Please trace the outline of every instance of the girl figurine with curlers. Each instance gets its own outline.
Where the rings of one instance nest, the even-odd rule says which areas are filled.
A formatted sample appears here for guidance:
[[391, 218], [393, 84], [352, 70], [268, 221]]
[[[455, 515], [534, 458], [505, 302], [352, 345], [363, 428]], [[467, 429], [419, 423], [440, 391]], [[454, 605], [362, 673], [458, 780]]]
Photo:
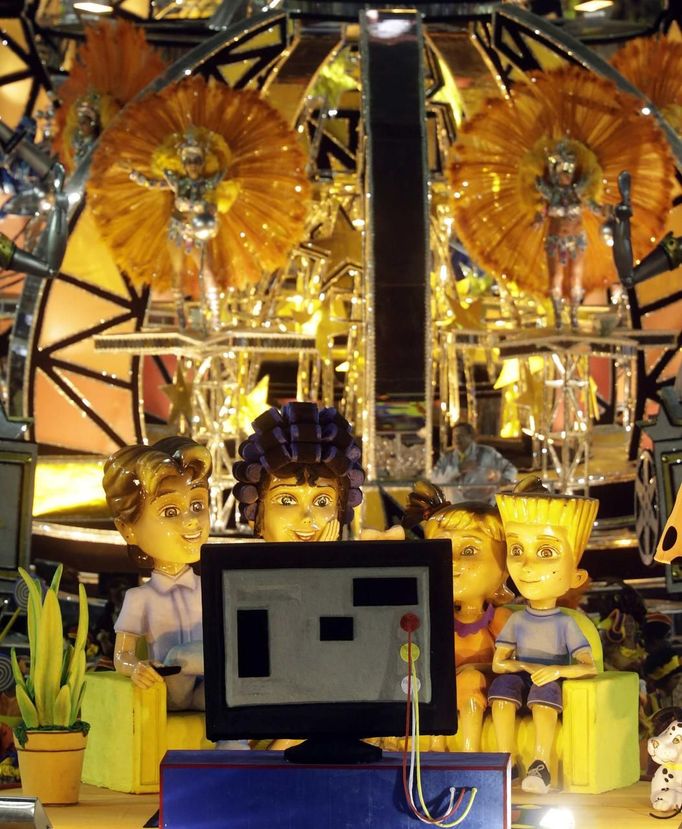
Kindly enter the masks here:
[[233, 491], [243, 515], [254, 528], [255, 535], [269, 542], [292, 542], [335, 541], [340, 539], [343, 526], [351, 523], [354, 509], [362, 502], [361, 486], [364, 480], [364, 473], [360, 465], [361, 452], [348, 423], [334, 408], [318, 408], [315, 403], [293, 402], [285, 405], [280, 411], [272, 407], [253, 422], [254, 432], [239, 448], [240, 460], [233, 466], [233, 474], [237, 482]]

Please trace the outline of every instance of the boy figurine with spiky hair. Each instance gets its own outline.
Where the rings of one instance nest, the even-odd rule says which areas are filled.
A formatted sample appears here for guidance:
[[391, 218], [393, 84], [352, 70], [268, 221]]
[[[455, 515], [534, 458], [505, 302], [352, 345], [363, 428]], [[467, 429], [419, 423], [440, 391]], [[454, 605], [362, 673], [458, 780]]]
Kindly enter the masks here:
[[513, 614], [497, 637], [492, 670], [500, 675], [491, 684], [488, 695], [499, 751], [514, 753], [515, 713], [525, 702], [531, 710], [535, 731], [535, 758], [522, 782], [523, 791], [546, 793], [550, 786], [549, 761], [558, 715], [562, 710], [561, 679], [593, 676], [596, 670], [590, 645], [574, 619], [557, 608], [557, 600], [569, 590], [578, 588], [587, 580], [588, 574], [578, 566], [587, 543], [598, 508], [598, 500], [583, 497], [550, 495], [534, 477], [521, 482], [511, 494], [499, 494], [497, 500], [505, 532], [507, 548], [507, 568], [518, 590], [527, 601], [527, 607]]

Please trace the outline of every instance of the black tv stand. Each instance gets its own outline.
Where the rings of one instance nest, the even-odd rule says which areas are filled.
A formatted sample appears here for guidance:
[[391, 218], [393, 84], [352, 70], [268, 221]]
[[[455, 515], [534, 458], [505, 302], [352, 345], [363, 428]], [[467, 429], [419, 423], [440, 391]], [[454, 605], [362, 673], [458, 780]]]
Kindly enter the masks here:
[[284, 751], [284, 757], [289, 763], [334, 765], [339, 764], [347, 765], [352, 764], [380, 762], [382, 755], [382, 749], [356, 738], [348, 737], [314, 737], [306, 740], [300, 744], [289, 748]]

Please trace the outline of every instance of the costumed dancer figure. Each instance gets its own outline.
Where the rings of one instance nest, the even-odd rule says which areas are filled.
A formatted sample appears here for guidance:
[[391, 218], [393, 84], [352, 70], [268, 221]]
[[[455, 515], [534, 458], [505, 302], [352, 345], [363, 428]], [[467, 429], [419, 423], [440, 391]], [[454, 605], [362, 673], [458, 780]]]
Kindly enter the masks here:
[[551, 784], [549, 764], [558, 715], [562, 710], [561, 679], [594, 676], [596, 669], [590, 645], [574, 619], [557, 608], [557, 600], [570, 589], [576, 589], [586, 581], [589, 574], [578, 566], [590, 535], [598, 507], [598, 501], [590, 498], [550, 495], [540, 484], [539, 480], [531, 478], [519, 483], [512, 494], [498, 494], [497, 499], [506, 538], [507, 550], [506, 566], [518, 590], [529, 603], [525, 609], [513, 613], [497, 638], [492, 670], [501, 675], [493, 680], [488, 694], [499, 751], [515, 754], [515, 720], [518, 709], [525, 703], [531, 709], [535, 732], [535, 757], [522, 782], [523, 791], [546, 794]]
[[619, 91], [612, 82], [574, 65], [530, 74], [527, 83], [516, 83], [508, 98], [491, 99], [461, 127], [452, 150], [449, 178], [453, 194], [453, 213], [456, 232], [477, 264], [501, 279], [513, 281], [521, 290], [552, 299], [558, 324], [563, 294], [569, 294], [574, 325], [582, 294], [604, 288], [614, 281], [611, 251], [603, 236], [604, 219], [618, 199], [617, 178], [624, 169], [632, 174], [632, 205], [638, 219], [633, 231], [634, 254], [640, 259], [650, 247], [650, 239], [660, 235], [671, 200], [674, 166], [667, 140], [654, 118], [642, 115], [642, 101]]
[[[199, 560], [201, 547], [209, 536], [209, 499], [208, 478], [211, 472], [211, 458], [207, 449], [186, 438], [170, 436], [150, 446], [136, 445], [122, 448], [105, 462], [103, 485], [115, 525], [130, 547], [130, 554], [139, 566], [152, 568], [151, 578], [146, 584], [127, 590], [115, 627], [114, 665], [116, 670], [130, 677], [135, 686], [146, 688], [165, 680], [159, 672], [172, 665], [174, 673], [165, 677], [168, 693], [168, 709], [204, 709], [201, 581], [189, 566]], [[147, 641], [149, 660], [139, 660], [135, 647], [141, 637]]]
[[95, 91], [91, 91], [77, 99], [74, 110], [75, 122], [71, 137], [71, 155], [75, 167], [83, 160], [91, 146], [95, 143], [102, 129], [102, 123], [99, 110], [101, 95]]
[[[462, 749], [466, 752], [480, 752], [483, 717], [488, 703], [487, 693], [492, 677], [492, 663], [496, 638], [511, 615], [509, 610], [498, 606], [511, 600], [514, 596], [506, 587], [506, 552], [503, 528], [498, 509], [484, 502], [449, 503], [438, 486], [419, 480], [410, 494], [403, 525], [407, 530], [423, 520], [426, 539], [445, 538], [451, 541], [453, 553], [453, 585], [455, 608], [455, 648], [456, 682], [459, 731], [462, 738]], [[445, 750], [445, 738], [433, 737], [430, 750]]]
[[547, 153], [547, 161], [544, 175], [536, 178], [535, 185], [544, 202], [543, 208], [537, 217], [540, 222], [546, 217], [548, 221], [544, 241], [550, 285], [550, 295], [557, 329], [563, 328], [562, 313], [565, 293], [569, 296], [571, 329], [578, 330], [578, 310], [584, 295], [583, 283], [585, 254], [587, 239], [582, 218], [583, 210], [588, 208], [598, 215], [604, 214], [604, 210], [585, 193], [591, 185], [589, 177], [581, 174], [578, 168], [578, 159], [569, 141], [561, 139]]
[[343, 526], [351, 523], [355, 509], [362, 501], [361, 485], [364, 481], [364, 473], [360, 465], [361, 451], [355, 440], [349, 423], [333, 408], [318, 409], [315, 403], [294, 402], [284, 405], [281, 411], [271, 407], [253, 422], [254, 432], [239, 448], [240, 460], [233, 465], [233, 474], [237, 482], [232, 492], [240, 504], [241, 513], [253, 527], [255, 535], [271, 542], [335, 541], [340, 539]]
[[[220, 154], [212, 154], [210, 165], [211, 143], [216, 143], [217, 136], [210, 136], [206, 130], [190, 128], [183, 133], [171, 135], [170, 139], [158, 150], [151, 164], [161, 171], [161, 178], [151, 178], [136, 170], [130, 170], [130, 180], [149, 189], [170, 190], [173, 196], [173, 206], [167, 229], [168, 247], [173, 275], [173, 292], [178, 323], [181, 330], [186, 327], [183, 284], [185, 257], [194, 258], [200, 282], [200, 294], [205, 306], [203, 310], [204, 323], [214, 330], [220, 329], [220, 306], [218, 285], [206, 261], [206, 243], [217, 236], [219, 228], [218, 221], [217, 188], [228, 173], [227, 164], [229, 153], [225, 144]], [[238, 186], [232, 183], [230, 204], [222, 208], [228, 210], [238, 191]], [[224, 201], [227, 195], [223, 186], [220, 197]]]
[[254, 284], [288, 263], [292, 248], [306, 235], [310, 190], [306, 169], [307, 157], [296, 135], [279, 113], [254, 91], [235, 90], [212, 79], [208, 81], [197, 74], [129, 104], [99, 139], [87, 185], [88, 203], [117, 264], [137, 288], [150, 285], [157, 295], [171, 290], [175, 295], [180, 325], [185, 325], [182, 297], [199, 295], [210, 330], [220, 328], [221, 292]]
[[164, 71], [166, 64], [160, 53], [148, 45], [144, 31], [125, 20], [103, 20], [93, 25], [87, 25], [84, 30], [85, 40], [79, 47], [69, 76], [59, 89], [61, 104], [56, 113], [54, 147], [69, 173], [80, 163], [118, 112], [146, 86]]

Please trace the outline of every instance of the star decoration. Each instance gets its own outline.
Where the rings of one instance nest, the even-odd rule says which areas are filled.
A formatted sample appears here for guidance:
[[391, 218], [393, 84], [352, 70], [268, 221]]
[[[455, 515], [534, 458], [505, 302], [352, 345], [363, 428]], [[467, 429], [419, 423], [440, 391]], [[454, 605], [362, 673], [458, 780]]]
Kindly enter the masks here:
[[347, 212], [343, 207], [339, 205], [332, 233], [328, 237], [314, 239], [314, 247], [322, 251], [326, 255], [327, 261], [325, 276], [326, 285], [349, 270], [354, 269], [361, 271], [363, 266], [362, 245], [362, 233], [354, 227]]
[[193, 383], [185, 377], [182, 368], [180, 359], [177, 364], [173, 383], [161, 386], [161, 391], [167, 396], [171, 403], [167, 421], [168, 425], [175, 425], [180, 433], [184, 433], [192, 418], [193, 412], [192, 399]]
[[228, 432], [247, 435], [253, 430], [252, 422], [268, 408], [269, 376], [265, 375], [248, 394], [240, 395], [237, 411], [228, 418], [227, 427]]

